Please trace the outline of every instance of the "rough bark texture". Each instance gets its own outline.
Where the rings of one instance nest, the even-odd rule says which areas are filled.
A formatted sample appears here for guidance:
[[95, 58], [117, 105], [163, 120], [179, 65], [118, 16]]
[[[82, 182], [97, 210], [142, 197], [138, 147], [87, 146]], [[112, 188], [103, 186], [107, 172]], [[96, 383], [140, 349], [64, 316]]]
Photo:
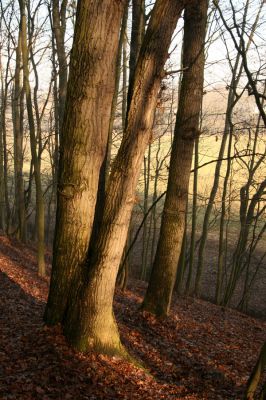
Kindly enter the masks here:
[[80, 291], [77, 299], [73, 296], [64, 324], [65, 334], [75, 347], [84, 351], [91, 347], [106, 352], [123, 352], [112, 309], [112, 304], [117, 273], [125, 243], [132, 209], [134, 202], [136, 186], [145, 150], [150, 139], [159, 89], [164, 65], [168, 55], [168, 50], [175, 27], [183, 7], [183, 1], [171, 0], [157, 0], [153, 10], [150, 22], [146, 33], [136, 69], [132, 100], [128, 116], [128, 122], [126, 131], [116, 158], [114, 162], [108, 184], [102, 225], [96, 241], [92, 244], [90, 257], [88, 261], [88, 277]]
[[121, 16], [123, 11], [124, 1], [110, 0], [96, 1], [80, 0], [78, 4], [74, 38], [70, 64], [70, 69], [64, 118], [62, 129], [61, 150], [59, 165], [59, 173], [56, 226], [54, 244], [54, 255], [51, 282], [48, 303], [46, 308], [45, 319], [48, 324], [55, 324], [62, 321], [66, 306], [70, 287], [74, 273], [83, 265], [86, 258], [94, 219], [94, 215], [100, 171], [106, 151], [110, 114], [115, 82], [115, 68]]
[[171, 298], [176, 276], [178, 261], [181, 249], [185, 223], [185, 217], [187, 197], [194, 142], [199, 133], [199, 118], [201, 107], [203, 91], [204, 51], [204, 45], [207, 16], [207, 0], [194, 1], [186, 7], [185, 12], [183, 66], [189, 68], [183, 73], [175, 131], [170, 163], [168, 185], [162, 218], [160, 234], [153, 268], [147, 292], [143, 304], [143, 308], [159, 316], [168, 314]]

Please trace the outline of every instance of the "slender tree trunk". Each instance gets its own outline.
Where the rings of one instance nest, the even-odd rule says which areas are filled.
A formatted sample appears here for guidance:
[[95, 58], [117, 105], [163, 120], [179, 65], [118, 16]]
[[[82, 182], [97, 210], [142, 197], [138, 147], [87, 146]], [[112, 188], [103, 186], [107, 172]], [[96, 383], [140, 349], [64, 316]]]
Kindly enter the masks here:
[[41, 183], [41, 175], [40, 164], [37, 152], [37, 146], [35, 130], [35, 125], [33, 113], [33, 108], [31, 96], [31, 90], [29, 80], [28, 52], [27, 35], [26, 11], [25, 0], [19, 0], [21, 19], [20, 25], [21, 35], [22, 56], [23, 72], [23, 79], [25, 92], [29, 126], [30, 136], [30, 140], [32, 160], [34, 168], [34, 173], [36, 192], [36, 204], [38, 243], [38, 252], [37, 256], [38, 262], [38, 272], [40, 276], [45, 276], [45, 263], [44, 254], [45, 250], [44, 225], [44, 202]]
[[215, 299], [216, 303], [220, 305], [221, 299], [222, 286], [223, 280], [224, 258], [224, 233], [225, 227], [226, 207], [226, 203], [227, 189], [231, 171], [231, 164], [232, 162], [230, 158], [231, 154], [232, 145], [233, 137], [233, 126], [231, 122], [230, 127], [229, 138], [227, 155], [228, 157], [227, 164], [226, 173], [223, 186], [222, 201], [221, 215], [220, 220], [219, 239], [219, 243], [218, 260], [216, 288]]
[[[126, 30], [124, 30], [123, 38], [123, 65], [122, 69], [123, 73], [122, 100], [122, 120], [123, 132], [125, 132], [126, 128], [128, 113], [130, 107], [130, 103], [132, 98], [132, 93], [133, 83], [136, 66], [137, 61], [144, 36], [145, 30], [145, 0], [132, 0], [132, 24], [130, 48], [129, 65], [129, 78], [128, 91], [126, 91], [127, 79], [126, 57], [126, 53], [125, 49], [127, 40]], [[119, 272], [118, 276], [119, 280], [119, 287], [125, 287], [125, 282], [126, 273], [129, 269], [129, 258], [125, 256], [127, 255], [127, 250], [130, 246], [130, 239], [128, 236], [126, 243], [123, 254]]]
[[24, 192], [23, 169], [23, 125], [21, 125], [21, 104], [23, 93], [21, 82], [21, 75], [20, 71], [21, 67], [21, 31], [19, 32], [18, 45], [16, 51], [16, 68], [15, 73], [14, 92], [13, 113], [14, 147], [14, 164], [15, 186], [15, 224], [18, 228], [18, 233], [17, 235], [19, 239], [25, 242], [26, 240], [26, 226], [25, 205]]
[[182, 245], [180, 255], [178, 261], [177, 271], [175, 284], [175, 288], [176, 292], [180, 295], [182, 294], [182, 290], [185, 272], [187, 261], [187, 256], [186, 258], [187, 250], [187, 218], [188, 204], [186, 208], [185, 219], [185, 224], [183, 236]]
[[[147, 157], [144, 157], [144, 193], [143, 210], [143, 214], [146, 215], [148, 208], [149, 193], [150, 185], [150, 177], [151, 155], [151, 143], [149, 143], [148, 148], [148, 152]], [[143, 229], [142, 244], [142, 257], [141, 276], [141, 280], [146, 280], [147, 278], [147, 274], [148, 252], [149, 245], [148, 224], [148, 220], [146, 219], [144, 223]]]
[[[216, 195], [218, 191], [222, 161], [218, 161], [216, 165], [214, 181], [204, 218], [201, 239], [199, 249], [197, 271], [195, 283], [195, 294], [199, 297], [200, 291], [201, 279], [204, 267], [205, 248], [208, 235], [209, 223]], [[226, 143], [229, 134], [232, 116], [234, 107], [241, 97], [236, 94], [236, 89], [242, 74], [243, 69], [245, 69], [245, 61], [239, 52], [238, 52], [232, 72], [232, 77], [229, 90], [227, 105], [225, 125], [220, 149], [218, 159], [222, 159], [225, 151]], [[247, 45], [244, 51], [247, 53], [253, 37], [258, 21], [261, 8], [260, 8], [256, 17], [256, 19], [252, 27]], [[241, 30], [243, 35], [245, 31], [247, 14], [249, 6], [249, 0], [247, 0], [245, 5]], [[241, 44], [243, 38], [239, 38], [240, 44]]]
[[199, 138], [196, 138], [195, 142], [194, 157], [194, 165], [193, 188], [193, 193], [192, 216], [191, 237], [190, 241], [189, 262], [189, 268], [185, 291], [188, 296], [191, 290], [192, 282], [192, 278], [194, 262], [195, 248], [196, 238], [197, 216], [197, 207], [198, 185], [198, 170], [199, 142]]
[[129, 76], [128, 99], [128, 111], [129, 109], [133, 91], [135, 72], [136, 67], [140, 51], [144, 36], [145, 30], [145, 0], [132, 0], [132, 19], [131, 42], [130, 50], [129, 67]]
[[8, 164], [9, 160], [8, 160], [7, 137], [6, 114], [7, 108], [7, 99], [9, 87], [8, 77], [10, 65], [11, 58], [10, 49], [10, 42], [8, 42], [8, 48], [7, 63], [6, 67], [5, 76], [1, 75], [1, 120], [2, 142], [3, 168], [3, 190], [5, 217], [5, 230], [8, 235], [10, 233], [11, 213], [11, 209], [9, 199], [8, 171]]
[[[262, 374], [265, 369], [266, 365], [266, 341], [262, 347], [259, 357], [255, 366], [248, 381], [247, 386], [247, 387], [244, 399], [247, 400], [253, 400]], [[263, 400], [266, 393], [266, 385], [265, 383], [262, 389], [263, 392], [261, 398], [260, 396], [260, 400]]]
[[104, 0], [100, 2], [80, 0], [78, 4], [74, 39], [70, 63], [70, 69], [61, 142], [61, 153], [59, 165], [59, 175], [56, 224], [54, 244], [54, 253], [52, 273], [49, 296], [45, 314], [45, 319], [48, 324], [54, 324], [61, 322], [66, 310], [69, 292], [74, 274], [79, 275], [86, 260], [93, 226], [100, 171], [103, 166], [106, 150], [111, 108], [115, 82], [115, 69], [119, 37], [120, 24], [125, 2], [123, 1]]
[[249, 234], [255, 215], [254, 216], [255, 209], [263, 194], [266, 188], [266, 179], [262, 181], [257, 190], [251, 199], [247, 209], [246, 210], [245, 203], [249, 196], [249, 191], [245, 192], [245, 186], [241, 188], [240, 211], [241, 226], [238, 239], [236, 248], [233, 255], [232, 266], [231, 270], [230, 277], [225, 293], [223, 301], [223, 305], [228, 305], [231, 299], [235, 289], [238, 280], [242, 271], [243, 259], [245, 255]]
[[67, 57], [65, 47], [66, 16], [66, 12], [68, 0], [62, 0], [61, 8], [59, 4], [59, 0], [52, 0], [52, 27], [54, 34], [56, 45], [57, 54], [58, 60], [59, 74], [59, 94], [58, 98], [59, 108], [59, 131], [61, 132], [63, 121], [65, 105], [67, 88], [68, 71], [67, 67]]
[[[119, 90], [120, 79], [121, 73], [121, 67], [122, 57], [126, 34], [127, 26], [128, 13], [129, 1], [127, 1], [125, 9], [122, 20], [118, 47], [118, 51], [116, 63], [115, 76], [115, 87], [112, 102], [110, 120], [109, 124], [108, 141], [106, 153], [105, 168], [105, 190], [107, 184], [111, 166], [111, 158], [112, 138], [113, 126], [114, 124], [117, 105]], [[122, 123], [123, 129], [124, 131], [124, 123]], [[124, 59], [123, 62], [124, 65]], [[124, 66], [123, 69], [124, 72]]]
[[127, 236], [130, 218], [135, 198], [135, 191], [145, 150], [150, 140], [156, 106], [164, 65], [167, 58], [172, 35], [183, 7], [183, 1], [163, 0], [157, 0], [154, 7], [137, 64], [131, 105], [129, 110], [127, 128], [116, 158], [114, 162], [108, 184], [102, 224], [96, 241], [91, 246], [88, 269], [88, 274], [76, 297], [72, 294], [64, 323], [64, 332], [72, 344], [77, 348], [84, 351], [91, 347], [106, 352], [123, 352], [112, 308], [113, 298], [117, 273]]
[[[1, 70], [1, 80], [0, 101], [0, 105], [1, 103], [0, 112], [0, 120], [1, 118], [0, 125], [0, 228], [3, 230], [7, 229], [6, 228], [6, 222], [5, 203], [5, 197], [4, 192], [5, 194], [4, 183], [4, 155], [3, 134], [3, 112], [2, 114], [3, 101], [2, 72]], [[1, 64], [0, 67], [1, 69]]]
[[178, 261], [180, 255], [185, 225], [185, 218], [190, 172], [195, 138], [199, 135], [199, 121], [203, 92], [204, 52], [204, 45], [206, 28], [208, 1], [203, 0], [199, 1], [193, 1], [186, 6], [185, 13], [184, 36], [183, 65], [189, 68], [183, 73], [174, 138], [171, 156], [167, 191], [162, 218], [160, 234], [155, 260], [149, 284], [142, 308], [159, 316], [168, 314], [170, 306], [173, 289], [175, 283]]
[[[5, 210], [4, 187], [4, 167], [3, 146], [3, 135], [2, 114], [0, 111], [0, 119], [1, 117], [0, 126], [0, 229], [4, 231], [6, 225]], [[2, 107], [2, 96], [0, 95], [1, 109]], [[2, 94], [2, 89], [1, 92]]]

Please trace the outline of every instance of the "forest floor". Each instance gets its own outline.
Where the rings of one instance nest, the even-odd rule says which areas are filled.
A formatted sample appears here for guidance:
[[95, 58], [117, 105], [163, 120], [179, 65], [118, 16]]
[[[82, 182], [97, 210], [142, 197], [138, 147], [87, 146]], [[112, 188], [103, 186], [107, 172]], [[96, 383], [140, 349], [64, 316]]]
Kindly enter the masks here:
[[75, 351], [66, 343], [59, 327], [47, 328], [42, 320], [48, 289], [49, 279], [40, 279], [37, 275], [34, 250], [6, 237], [0, 236], [0, 399], [33, 400], [125, 399], [195, 399], [199, 400], [210, 399], [242, 399], [246, 382], [258, 355], [260, 348], [266, 337], [266, 323], [229, 309], [224, 309], [207, 302], [190, 298], [185, 299], [175, 298], [169, 318], [159, 321], [149, 314], [140, 312], [139, 308], [146, 285], [137, 281], [131, 282], [129, 289], [124, 293], [117, 291], [114, 306], [122, 339], [129, 352], [145, 366], [146, 370], [137, 367], [116, 357], [108, 357], [91, 352], [85, 355]]

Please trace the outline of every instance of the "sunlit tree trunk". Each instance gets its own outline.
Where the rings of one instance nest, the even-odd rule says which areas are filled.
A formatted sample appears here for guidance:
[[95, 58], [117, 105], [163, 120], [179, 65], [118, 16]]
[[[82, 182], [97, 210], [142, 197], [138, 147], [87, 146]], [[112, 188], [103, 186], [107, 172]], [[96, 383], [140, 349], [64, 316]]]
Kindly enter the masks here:
[[[262, 376], [266, 366], [266, 341], [262, 347], [259, 357], [247, 383], [247, 387], [244, 399], [247, 400], [253, 400], [255, 397], [257, 388], [261, 377]], [[266, 383], [264, 383], [264, 384], [261, 391], [260, 397], [256, 397], [260, 400], [264, 400], [265, 399], [266, 391]]]
[[80, 0], [78, 4], [74, 39], [70, 63], [70, 68], [64, 119], [62, 128], [61, 151], [59, 166], [59, 174], [57, 208], [52, 274], [48, 301], [45, 316], [46, 322], [50, 324], [61, 322], [65, 313], [70, 289], [75, 273], [78, 277], [87, 258], [88, 248], [93, 226], [100, 172], [106, 152], [110, 115], [115, 83], [115, 70], [121, 18], [125, 2], [109, 0], [104, 0], [100, 2]]
[[64, 322], [64, 331], [67, 337], [76, 348], [84, 351], [91, 347], [106, 352], [123, 352], [112, 308], [113, 298], [117, 273], [127, 236], [130, 218], [135, 198], [135, 191], [145, 150], [150, 140], [160, 83], [163, 75], [163, 68], [168, 55], [168, 50], [175, 27], [183, 7], [183, 1], [157, 0], [154, 7], [137, 63], [131, 105], [129, 110], [127, 128], [109, 178], [102, 224], [96, 241], [91, 244], [87, 274], [77, 296], [71, 296], [71, 301]]
[[203, 92], [204, 48], [208, 4], [205, 0], [189, 2], [185, 10], [183, 61], [183, 66], [189, 68], [183, 72], [175, 131], [170, 163], [168, 184], [161, 225], [160, 235], [151, 276], [142, 308], [159, 316], [168, 314], [170, 306], [173, 288], [175, 283], [178, 261], [180, 255], [185, 224], [185, 216], [190, 172], [195, 138], [199, 135], [199, 121]]

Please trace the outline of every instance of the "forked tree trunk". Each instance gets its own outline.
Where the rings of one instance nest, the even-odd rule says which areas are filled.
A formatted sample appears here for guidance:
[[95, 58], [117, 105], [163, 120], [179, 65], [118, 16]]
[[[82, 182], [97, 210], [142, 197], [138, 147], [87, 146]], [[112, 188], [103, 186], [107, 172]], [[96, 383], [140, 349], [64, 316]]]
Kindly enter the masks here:
[[87, 255], [93, 224], [100, 172], [106, 152], [110, 114], [115, 82], [115, 69], [121, 17], [123, 12], [125, 1], [104, 0], [100, 1], [86, 0], [80, 0], [78, 4], [74, 38], [70, 64], [70, 68], [61, 141], [61, 153], [59, 165], [58, 192], [53, 264], [49, 296], [45, 314], [45, 319], [48, 324], [55, 324], [62, 321], [66, 308], [70, 288], [74, 274], [84, 266]]
[[194, 143], [195, 139], [199, 134], [199, 121], [203, 92], [204, 56], [204, 45], [206, 28], [208, 4], [207, 0], [194, 1], [188, 4], [185, 10], [184, 35], [183, 60], [183, 66], [188, 68], [183, 74], [172, 150], [170, 163], [168, 184], [161, 225], [160, 235], [151, 276], [149, 284], [143, 304], [144, 309], [159, 316], [168, 314], [177, 270], [178, 260], [180, 255], [184, 231], [187, 197]]
[[183, 1], [169, 0], [157, 0], [154, 7], [137, 64], [131, 104], [128, 116], [127, 128], [112, 169], [108, 184], [102, 225], [96, 241], [91, 244], [91, 250], [88, 265], [88, 274], [76, 298], [74, 293], [64, 321], [64, 331], [67, 337], [74, 346], [80, 350], [84, 351], [91, 347], [101, 351], [110, 353], [123, 352], [116, 323], [113, 314], [112, 307], [116, 278], [127, 235], [131, 213], [133, 207], [137, 182], [145, 150], [150, 139], [159, 88], [163, 72], [163, 68], [168, 55], [168, 50], [175, 27], [183, 7]]

